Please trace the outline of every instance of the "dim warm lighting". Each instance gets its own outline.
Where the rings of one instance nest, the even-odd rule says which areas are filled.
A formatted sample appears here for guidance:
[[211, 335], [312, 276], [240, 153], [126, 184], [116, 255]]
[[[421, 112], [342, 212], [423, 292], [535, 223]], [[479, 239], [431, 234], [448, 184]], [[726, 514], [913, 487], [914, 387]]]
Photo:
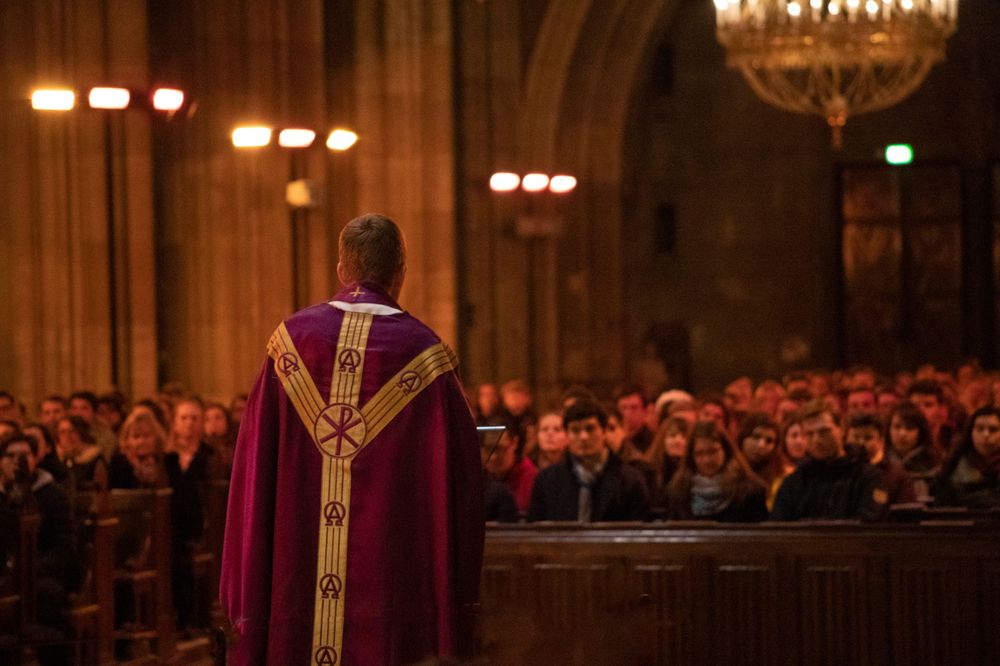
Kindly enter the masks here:
[[181, 90], [166, 88], [161, 88], [154, 91], [152, 98], [153, 108], [160, 111], [171, 112], [176, 111], [181, 108], [184, 102], [184, 94]]
[[518, 174], [510, 172], [497, 172], [492, 175], [490, 179], [490, 189], [495, 192], [511, 192], [517, 189], [520, 184], [520, 178]]
[[88, 102], [90, 107], [96, 109], [124, 109], [129, 106], [131, 94], [129, 90], [124, 88], [110, 87], [95, 87], [90, 90], [88, 97]]
[[279, 134], [278, 142], [281, 147], [290, 148], [305, 148], [311, 146], [315, 139], [316, 133], [308, 129], [284, 129]]
[[352, 147], [358, 140], [358, 135], [353, 131], [341, 129], [335, 129], [330, 134], [326, 144], [329, 149], [339, 151], [345, 151]]
[[549, 179], [548, 175], [540, 173], [529, 173], [524, 176], [522, 180], [522, 188], [528, 192], [539, 192], [545, 190], [549, 184]]
[[234, 129], [232, 133], [232, 141], [234, 146], [238, 148], [257, 148], [266, 146], [270, 143], [272, 131], [271, 128], [263, 126], [242, 126]]
[[66, 89], [40, 89], [33, 92], [31, 98], [32, 108], [36, 110], [53, 111], [68, 111], [73, 109], [75, 102], [75, 94], [72, 90]]
[[932, 67], [945, 58], [946, 40], [957, 29], [957, 0], [761, 0], [716, 0], [716, 37], [727, 50], [727, 65], [743, 74], [751, 89], [764, 101], [783, 110], [823, 117], [832, 129], [834, 146], [840, 147], [842, 130], [850, 117], [885, 109], [907, 98], [923, 83]]
[[886, 147], [885, 152], [885, 159], [888, 164], [893, 165], [903, 165], [912, 164], [914, 157], [914, 152], [911, 145], [907, 144], [894, 144]]
[[567, 175], [556, 175], [551, 178], [549, 185], [550, 191], [557, 194], [561, 194], [568, 193], [575, 189], [578, 180], [575, 177]]

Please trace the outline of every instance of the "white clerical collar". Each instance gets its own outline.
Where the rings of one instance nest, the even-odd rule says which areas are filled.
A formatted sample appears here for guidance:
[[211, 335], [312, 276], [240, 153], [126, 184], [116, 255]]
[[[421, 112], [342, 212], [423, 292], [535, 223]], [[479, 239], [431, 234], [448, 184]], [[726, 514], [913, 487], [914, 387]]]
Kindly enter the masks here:
[[328, 302], [330, 305], [343, 311], [348, 312], [363, 313], [375, 315], [390, 315], [401, 314], [403, 311], [389, 306], [376, 303], [350, 303], [337, 300]]

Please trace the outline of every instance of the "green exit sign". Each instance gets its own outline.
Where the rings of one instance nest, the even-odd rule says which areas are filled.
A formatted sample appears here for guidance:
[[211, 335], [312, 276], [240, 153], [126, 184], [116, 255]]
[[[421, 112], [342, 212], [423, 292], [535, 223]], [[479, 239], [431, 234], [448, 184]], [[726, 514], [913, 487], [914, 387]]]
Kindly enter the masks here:
[[907, 144], [893, 144], [887, 146], [885, 150], [885, 159], [888, 164], [893, 165], [907, 165], [913, 162], [914, 153], [911, 145]]

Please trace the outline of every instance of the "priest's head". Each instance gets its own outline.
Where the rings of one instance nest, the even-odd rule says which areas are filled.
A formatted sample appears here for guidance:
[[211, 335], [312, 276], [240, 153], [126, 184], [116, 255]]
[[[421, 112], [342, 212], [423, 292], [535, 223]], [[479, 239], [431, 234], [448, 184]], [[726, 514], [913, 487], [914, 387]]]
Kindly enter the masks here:
[[398, 300], [406, 271], [406, 246], [401, 230], [390, 218], [376, 214], [366, 214], [351, 220], [341, 232], [339, 239], [339, 261], [337, 267], [338, 278], [345, 285], [360, 282], [372, 282], [385, 289], [393, 299]]

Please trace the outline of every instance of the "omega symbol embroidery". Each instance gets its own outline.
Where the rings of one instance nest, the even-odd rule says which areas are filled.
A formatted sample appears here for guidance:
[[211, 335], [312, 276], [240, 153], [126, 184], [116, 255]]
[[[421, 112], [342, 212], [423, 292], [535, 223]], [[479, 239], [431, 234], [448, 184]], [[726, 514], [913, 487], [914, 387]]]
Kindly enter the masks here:
[[351, 374], [355, 374], [361, 362], [361, 354], [357, 349], [349, 348], [343, 350], [338, 357], [339, 371]]
[[318, 649], [315, 654], [314, 661], [317, 666], [334, 666], [337, 662], [337, 653], [332, 647], [325, 646]]
[[297, 356], [291, 353], [283, 353], [278, 360], [278, 369], [286, 378], [300, 369], [299, 360]]
[[417, 390], [421, 384], [421, 378], [415, 371], [408, 371], [403, 374], [397, 383], [397, 387], [405, 394], [409, 394]]
[[337, 576], [333, 574], [326, 574], [321, 578], [320, 585], [320, 589], [323, 599], [331, 598], [336, 600], [340, 600], [340, 593], [342, 589], [342, 580]]
[[342, 503], [335, 501], [331, 501], [324, 506], [323, 513], [326, 526], [329, 527], [336, 525], [336, 527], [342, 527], [346, 516], [346, 508]]

